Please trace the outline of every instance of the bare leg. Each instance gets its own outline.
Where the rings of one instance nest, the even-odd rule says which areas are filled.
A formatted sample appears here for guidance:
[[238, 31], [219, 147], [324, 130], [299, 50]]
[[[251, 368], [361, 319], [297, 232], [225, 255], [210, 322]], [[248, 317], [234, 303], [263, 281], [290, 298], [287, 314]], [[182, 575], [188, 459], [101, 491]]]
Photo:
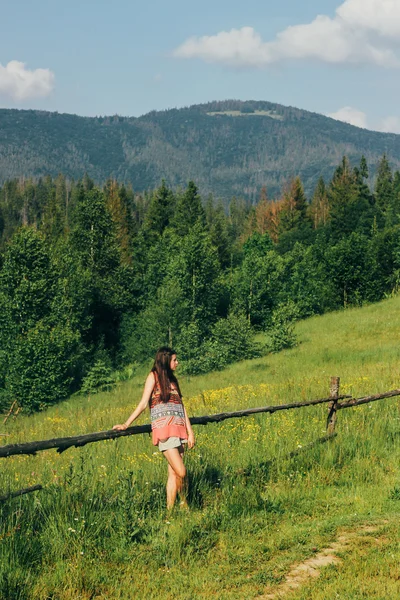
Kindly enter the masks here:
[[[180, 489], [178, 490], [180, 498], [180, 503], [181, 507], [188, 509], [187, 497], [188, 483], [187, 476], [185, 473], [185, 476], [181, 481]], [[181, 445], [178, 449], [181, 456], [183, 462], [183, 457], [185, 449], [185, 445]], [[186, 468], [185, 471], [186, 473]]]
[[168, 477], [166, 489], [167, 493], [167, 509], [169, 510], [173, 508], [176, 499], [177, 493], [179, 493], [185, 506], [187, 505], [184, 492], [186, 472], [182, 457], [183, 455], [183, 448], [181, 445], [179, 448], [175, 448], [164, 451], [163, 453], [168, 462]]

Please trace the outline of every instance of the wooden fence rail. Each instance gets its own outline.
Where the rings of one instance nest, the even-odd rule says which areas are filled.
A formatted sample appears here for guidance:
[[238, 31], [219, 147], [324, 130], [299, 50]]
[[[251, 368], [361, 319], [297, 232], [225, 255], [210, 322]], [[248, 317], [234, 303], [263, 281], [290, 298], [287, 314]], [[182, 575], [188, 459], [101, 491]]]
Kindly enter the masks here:
[[[239, 411], [220, 413], [212, 415], [190, 418], [192, 425], [205, 425], [209, 423], [217, 423], [234, 418], [240, 418], [262, 413], [273, 413], [284, 410], [295, 409], [329, 403], [329, 410], [327, 424], [327, 435], [332, 435], [335, 430], [337, 411], [342, 409], [354, 407], [379, 400], [396, 396], [400, 396], [400, 389], [394, 390], [380, 394], [355, 399], [347, 395], [339, 395], [340, 378], [336, 377], [331, 379], [331, 393], [329, 398], [286, 404], [253, 408]], [[0, 459], [16, 455], [34, 455], [39, 451], [54, 449], [60, 454], [71, 447], [81, 447], [90, 443], [122, 437], [146, 433], [150, 433], [151, 429], [150, 425], [133, 426], [123, 431], [111, 430], [69, 437], [52, 439], [25, 443], [0, 446]]]
[[11, 498], [19, 497], [20, 496], [37, 491], [43, 490], [43, 486], [39, 484], [36, 485], [32, 486], [18, 490], [19, 491], [10, 492], [7, 494], [0, 496], [0, 502], [3, 502]]
[[394, 397], [400, 395], [400, 388], [395, 390], [389, 391], [384, 393], [375, 395], [367, 396], [357, 399], [352, 399], [342, 402], [338, 404], [338, 410], [349, 408], [351, 408], [355, 406], [359, 406], [365, 404], [379, 400]]
[[[39, 451], [57, 448], [57, 453], [61, 453], [71, 447], [81, 447], [94, 442], [151, 432], [151, 425], [133, 426], [123, 431], [111, 430], [76, 436], [63, 438], [58, 438], [27, 443], [0, 446], [0, 459], [14, 455], [34, 455]], [[325, 398], [309, 401], [289, 404], [252, 408], [234, 412], [220, 413], [212, 415], [199, 417], [191, 417], [190, 421], [192, 425], [205, 425], [209, 423], [216, 423], [233, 418], [240, 418], [261, 413], [273, 413], [278, 411], [317, 405], [330, 402], [332, 398]], [[351, 398], [351, 396], [341, 396], [342, 399]]]

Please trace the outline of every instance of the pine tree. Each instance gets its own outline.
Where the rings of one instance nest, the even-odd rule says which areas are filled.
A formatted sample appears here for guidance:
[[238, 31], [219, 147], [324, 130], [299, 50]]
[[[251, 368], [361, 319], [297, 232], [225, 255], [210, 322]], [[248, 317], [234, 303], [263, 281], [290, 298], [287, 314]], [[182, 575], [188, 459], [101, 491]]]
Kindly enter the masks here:
[[398, 225], [400, 222], [400, 172], [396, 171], [393, 178], [393, 182], [392, 197], [389, 204], [386, 214], [385, 225], [388, 228]]
[[215, 204], [214, 199], [212, 194], [209, 194], [204, 204], [204, 207], [206, 222], [209, 229], [211, 227], [215, 212]]
[[242, 263], [235, 272], [230, 283], [230, 292], [232, 297], [234, 309], [243, 311], [251, 324], [260, 327], [264, 326], [270, 316], [275, 305], [281, 283], [280, 279], [282, 260], [274, 249], [268, 234], [261, 235], [256, 232], [245, 243], [243, 249], [243, 259]]
[[220, 264], [222, 268], [226, 268], [231, 262], [232, 250], [229, 232], [229, 223], [223, 206], [221, 202], [215, 207], [212, 195], [209, 195], [206, 203], [205, 210], [206, 220], [212, 244], [217, 250]]
[[300, 178], [296, 177], [291, 183], [289, 188], [284, 195], [284, 199], [282, 211], [280, 217], [280, 221], [279, 230], [280, 234], [289, 232], [295, 229], [298, 229], [310, 224], [307, 214], [307, 201], [304, 193], [304, 189]]
[[161, 186], [153, 192], [148, 209], [147, 213], [144, 220], [143, 228], [149, 243], [156, 241], [163, 233], [170, 223], [174, 212], [175, 198], [171, 190], [166, 185], [165, 180], [162, 180]]
[[199, 219], [189, 232], [182, 240], [172, 257], [167, 277], [178, 282], [187, 306], [187, 322], [197, 322], [203, 332], [206, 332], [215, 320], [217, 312], [218, 296], [218, 278], [220, 274], [220, 269], [217, 251], [211, 242], [210, 236]]
[[360, 304], [367, 299], [370, 288], [369, 274], [373, 271], [373, 262], [371, 258], [370, 245], [369, 241], [367, 237], [357, 232], [352, 232], [350, 235], [339, 240], [337, 244], [329, 247], [326, 253], [326, 268], [328, 275], [336, 288], [337, 298], [344, 308], [350, 304]]
[[257, 231], [262, 235], [267, 232], [268, 228], [268, 214], [269, 204], [268, 200], [266, 187], [264, 186], [261, 190], [259, 200], [255, 211], [256, 219]]
[[328, 194], [330, 217], [330, 230], [332, 234], [336, 236], [347, 235], [356, 229], [359, 217], [357, 206], [359, 195], [359, 184], [356, 174], [349, 164], [347, 157], [343, 157], [343, 160], [336, 170], [328, 189]]
[[274, 242], [277, 243], [279, 235], [279, 231], [281, 215], [285, 208], [285, 203], [283, 200], [279, 201], [269, 201], [267, 197], [266, 189], [264, 186], [261, 191], [260, 198], [255, 210], [255, 231], [262, 235], [267, 233]]
[[19, 183], [20, 192], [23, 204], [22, 203], [21, 216], [21, 222], [23, 226], [34, 225], [36, 228], [40, 217], [40, 209], [38, 205], [36, 193], [36, 186], [32, 179], [27, 180], [23, 179]]
[[92, 190], [94, 187], [94, 182], [89, 176], [87, 172], [86, 171], [82, 180], [82, 185], [84, 189], [86, 192]]
[[242, 233], [240, 237], [240, 241], [243, 245], [257, 230], [257, 223], [256, 210], [252, 205], [248, 211], [243, 225], [243, 229]]
[[231, 232], [231, 239], [236, 240], [240, 238], [243, 233], [246, 219], [249, 212], [249, 208], [246, 204], [244, 200], [241, 199], [239, 200], [235, 197], [230, 200], [228, 215], [229, 215], [230, 228]]
[[64, 176], [59, 175], [54, 182], [50, 177], [46, 177], [44, 182], [47, 190], [46, 199], [46, 203], [43, 209], [42, 224], [41, 228], [47, 236], [53, 240], [57, 240], [65, 231], [66, 199], [66, 184]]
[[111, 215], [107, 207], [104, 194], [99, 189], [94, 188], [87, 192], [83, 191], [75, 207], [74, 226], [71, 235], [71, 242], [73, 247], [77, 252], [83, 266], [100, 275], [108, 275], [110, 271], [117, 267], [121, 263]]
[[393, 202], [393, 178], [392, 173], [388, 159], [386, 155], [384, 155], [378, 165], [377, 177], [375, 189], [375, 200], [378, 208], [382, 216], [385, 218], [386, 214]]
[[75, 206], [74, 226], [70, 236], [70, 244], [71, 250], [80, 267], [90, 273], [91, 314], [92, 318], [90, 330], [87, 335], [86, 342], [98, 349], [103, 348], [108, 351], [115, 352], [117, 348], [119, 323], [123, 312], [137, 309], [137, 295], [140, 287], [133, 271], [128, 265], [121, 265], [121, 253], [118, 243], [111, 215], [107, 207], [104, 194], [99, 189], [95, 188], [85, 192], [82, 187], [82, 192]]
[[292, 182], [288, 190], [284, 193], [284, 197], [281, 201], [281, 210], [279, 215], [278, 238], [278, 248], [280, 253], [284, 253], [290, 250], [297, 242], [312, 243], [313, 234], [311, 218], [309, 214], [309, 209], [301, 180], [298, 176]]
[[125, 200], [124, 194], [121, 190], [116, 180], [108, 180], [105, 185], [104, 191], [107, 207], [111, 215], [115, 233], [121, 256], [121, 262], [128, 265], [132, 263], [131, 230], [131, 221], [129, 213], [129, 208]]
[[368, 165], [366, 159], [364, 155], [362, 155], [360, 162], [360, 174], [363, 179], [368, 179], [369, 177], [369, 172]]
[[326, 186], [323, 177], [320, 177], [317, 184], [310, 207], [310, 213], [313, 223], [314, 229], [325, 226], [329, 219], [329, 207], [328, 196]]
[[178, 197], [175, 213], [173, 219], [173, 225], [178, 235], [183, 236], [187, 235], [191, 229], [198, 223], [203, 227], [205, 226], [206, 222], [205, 214], [198, 191], [197, 187], [193, 181], [190, 181], [185, 192]]
[[377, 214], [375, 201], [366, 182], [369, 176], [369, 172], [365, 157], [363, 156], [361, 160], [359, 168], [355, 167], [353, 171], [356, 181], [358, 189], [358, 197], [354, 207], [354, 216], [355, 230], [365, 234], [366, 235], [370, 235], [374, 227], [374, 223], [376, 220]]

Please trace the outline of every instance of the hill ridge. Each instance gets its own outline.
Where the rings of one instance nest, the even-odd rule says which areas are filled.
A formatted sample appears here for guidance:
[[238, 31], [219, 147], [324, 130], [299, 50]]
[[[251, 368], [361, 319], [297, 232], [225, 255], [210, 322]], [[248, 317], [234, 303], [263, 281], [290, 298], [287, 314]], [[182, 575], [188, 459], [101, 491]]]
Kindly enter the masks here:
[[307, 194], [311, 194], [320, 176], [329, 179], [345, 153], [356, 164], [364, 153], [374, 175], [379, 160], [384, 153], [388, 154], [394, 167], [400, 168], [400, 136], [362, 129], [317, 113], [266, 101], [225, 100], [150, 112], [138, 117], [108, 116], [86, 117], [71, 114], [38, 110], [0, 109], [0, 184], [9, 178], [55, 176], [60, 172], [71, 178], [80, 178], [86, 173], [100, 184], [110, 177], [132, 184], [136, 192], [154, 188], [164, 179], [172, 187], [184, 186], [191, 179], [195, 180], [204, 196], [210, 193], [223, 199], [239, 196], [253, 201], [258, 198], [261, 188], [266, 186], [270, 197], [278, 196], [284, 184], [298, 174], [303, 180]]

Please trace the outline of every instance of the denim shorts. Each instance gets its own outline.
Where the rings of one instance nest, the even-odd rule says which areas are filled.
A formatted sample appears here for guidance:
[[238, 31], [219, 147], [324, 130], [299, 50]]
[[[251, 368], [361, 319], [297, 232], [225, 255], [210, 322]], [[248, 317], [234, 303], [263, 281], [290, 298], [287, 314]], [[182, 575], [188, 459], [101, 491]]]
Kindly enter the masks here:
[[187, 439], [182, 439], [178, 437], [171, 437], [167, 439], [168, 440], [158, 442], [158, 447], [161, 452], [165, 451], [166, 450], [180, 447], [183, 443], [187, 443]]

